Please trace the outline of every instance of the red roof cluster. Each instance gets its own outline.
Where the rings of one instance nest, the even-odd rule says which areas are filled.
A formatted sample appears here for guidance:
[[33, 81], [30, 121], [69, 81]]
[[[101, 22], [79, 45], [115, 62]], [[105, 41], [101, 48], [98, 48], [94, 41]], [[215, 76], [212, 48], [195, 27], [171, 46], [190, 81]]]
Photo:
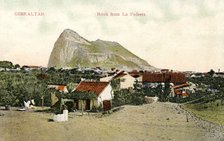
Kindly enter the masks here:
[[96, 93], [97, 96], [99, 96], [102, 91], [106, 88], [109, 83], [110, 82], [88, 82], [82, 81], [77, 87], [75, 91], [86, 92], [92, 92]]
[[186, 78], [184, 73], [171, 72], [159, 73], [158, 73], [147, 72], [143, 73], [143, 83], [146, 82], [151, 83], [155, 83], [170, 82], [175, 84], [180, 83], [186, 83]]

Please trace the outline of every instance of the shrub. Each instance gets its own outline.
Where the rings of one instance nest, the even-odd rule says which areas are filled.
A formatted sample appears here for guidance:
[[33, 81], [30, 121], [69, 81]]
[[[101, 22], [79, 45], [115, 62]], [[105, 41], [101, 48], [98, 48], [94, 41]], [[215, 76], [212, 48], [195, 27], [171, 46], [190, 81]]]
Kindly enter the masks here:
[[136, 105], [140, 105], [144, 104], [145, 100], [144, 99], [144, 93], [140, 92], [134, 92], [132, 95], [132, 100], [131, 104]]
[[130, 90], [126, 89], [122, 89], [118, 91], [115, 91], [114, 93], [114, 97], [112, 105], [113, 103], [113, 107], [115, 107], [127, 104], [136, 105], [142, 105], [144, 102], [144, 96], [145, 96], [143, 92], [131, 92]]

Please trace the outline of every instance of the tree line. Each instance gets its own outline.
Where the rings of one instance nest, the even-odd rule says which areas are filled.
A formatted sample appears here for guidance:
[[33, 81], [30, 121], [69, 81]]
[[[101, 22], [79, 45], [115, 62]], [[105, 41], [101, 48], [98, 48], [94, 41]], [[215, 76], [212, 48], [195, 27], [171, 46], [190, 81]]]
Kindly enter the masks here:
[[[14, 64], [8, 61], [0, 61], [0, 68], [4, 68], [0, 72], [0, 105], [4, 105], [21, 106], [23, 105], [23, 101], [27, 101], [33, 99], [35, 99], [36, 104], [41, 106], [44, 98], [44, 105], [49, 106], [51, 101], [50, 98], [50, 90], [46, 87], [49, 85], [66, 85], [70, 83], [78, 83], [80, 82], [82, 78], [87, 79], [95, 80], [99, 80], [101, 74], [96, 73], [92, 70], [83, 70], [81, 71], [76, 68], [67, 70], [61, 69], [55, 69], [54, 67], [50, 68], [45, 68], [26, 70], [18, 65], [12, 65]], [[19, 70], [15, 71], [14, 72], [13, 68], [20, 68]]]

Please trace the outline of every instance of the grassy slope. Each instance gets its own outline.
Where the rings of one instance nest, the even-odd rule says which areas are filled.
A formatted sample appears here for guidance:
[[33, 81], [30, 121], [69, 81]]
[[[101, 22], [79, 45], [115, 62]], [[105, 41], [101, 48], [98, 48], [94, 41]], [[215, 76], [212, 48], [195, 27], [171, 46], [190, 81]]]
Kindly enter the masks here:
[[119, 66], [121, 67], [125, 65], [125, 66], [130, 67], [134, 67], [132, 68], [137, 67], [135, 68], [139, 67], [138, 65], [132, 62], [127, 61], [120, 57], [121, 56], [114, 55], [109, 59], [108, 59], [103, 62], [92, 64], [94, 65], [103, 66], [109, 68], [116, 66], [118, 67]]
[[217, 106], [217, 103], [210, 103], [208, 104], [189, 104], [184, 106], [185, 109], [193, 113], [197, 116], [203, 119], [220, 125], [224, 125], [224, 105], [220, 106]]
[[92, 53], [111, 53], [113, 54], [112, 57], [107, 59], [107, 60], [96, 63], [90, 63], [90, 60], [89, 62], [88, 57], [78, 57], [79, 55], [73, 57], [72, 61], [67, 65], [72, 66], [75, 64], [79, 64], [84, 67], [87, 66], [95, 67], [98, 66], [103, 66], [107, 68], [122, 66], [126, 66], [132, 68], [138, 68], [139, 66], [140, 65], [133, 62], [125, 60], [121, 57], [119, 56], [123, 56], [126, 58], [128, 57], [137, 58], [137, 56], [130, 52], [119, 44], [118, 43], [105, 41], [97, 40], [99, 41], [90, 42], [93, 44], [84, 46], [82, 48], [86, 50], [87, 52]]
[[105, 52], [105, 51], [107, 52], [114, 53], [118, 55], [129, 57], [136, 57], [136, 56], [126, 49], [119, 44], [115, 42], [106, 41], [99, 40], [91, 42], [92, 44], [91, 49], [92, 51], [94, 47], [96, 50], [96, 52]]

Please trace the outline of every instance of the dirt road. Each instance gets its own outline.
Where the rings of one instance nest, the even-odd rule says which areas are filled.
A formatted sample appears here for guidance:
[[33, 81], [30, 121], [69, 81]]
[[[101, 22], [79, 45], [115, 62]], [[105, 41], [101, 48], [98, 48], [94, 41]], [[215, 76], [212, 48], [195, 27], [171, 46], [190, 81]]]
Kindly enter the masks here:
[[131, 106], [127, 105], [122, 109], [109, 115], [104, 116], [94, 115], [89, 115], [79, 116], [75, 113], [69, 113], [69, 121], [60, 123], [50, 122], [48, 120], [53, 117], [53, 114], [40, 112], [28, 111], [24, 112], [14, 111], [6, 111], [0, 110], [0, 113], [5, 115], [0, 116], [0, 141], [63, 141], [73, 141], [77, 140], [82, 141], [170, 141], [219, 141], [224, 140], [223, 132], [223, 128], [219, 128], [216, 126], [212, 126], [203, 121], [201, 121], [189, 114], [187, 117], [185, 112], [175, 104], [169, 103], [154, 103], [140, 106]]

